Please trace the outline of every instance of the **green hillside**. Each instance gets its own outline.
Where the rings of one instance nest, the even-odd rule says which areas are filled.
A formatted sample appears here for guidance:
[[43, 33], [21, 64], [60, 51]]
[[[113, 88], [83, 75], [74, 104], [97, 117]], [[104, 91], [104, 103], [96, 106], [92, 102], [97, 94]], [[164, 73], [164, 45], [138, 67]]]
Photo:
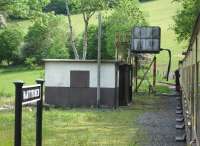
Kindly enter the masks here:
[[[160, 26], [162, 30], [162, 48], [168, 48], [172, 50], [172, 56], [173, 54], [172, 63], [172, 69], [175, 69], [177, 66], [177, 62], [182, 58], [181, 53], [186, 46], [185, 44], [181, 44], [176, 41], [176, 37], [175, 34], [171, 28], [173, 24], [173, 18], [172, 18], [175, 14], [178, 8], [178, 7], [177, 3], [172, 2], [172, 0], [154, 0], [152, 1], [140, 3], [142, 11], [143, 10], [147, 20], [150, 25]], [[76, 15], [72, 16], [72, 22], [74, 31], [76, 35], [80, 34], [83, 31], [84, 27], [82, 16], [83, 15]], [[32, 22], [28, 21], [22, 21], [20, 22], [13, 22], [9, 23], [10, 26], [14, 26], [19, 28], [23, 30], [26, 34], [28, 27], [32, 25]], [[162, 54], [158, 55], [158, 60], [159, 70], [165, 70], [166, 65], [168, 60], [168, 56], [167, 53], [160, 53]], [[90, 24], [97, 24], [97, 16], [95, 15], [90, 19]], [[67, 18], [63, 16], [63, 20], [65, 18], [67, 23]]]
[[[186, 42], [185, 44], [177, 42], [176, 40], [176, 36], [174, 32], [171, 28], [174, 22], [173, 21], [173, 17], [176, 13], [177, 9], [178, 9], [179, 5], [171, 0], [154, 0], [154, 1], [142, 3], [141, 6], [141, 7], [145, 14], [146, 18], [150, 25], [160, 26], [162, 31], [161, 46], [163, 48], [167, 48], [171, 49], [172, 53], [172, 70], [176, 69], [178, 64], [178, 60], [180, 60], [182, 56], [181, 53], [185, 47], [183, 46], [186, 46]], [[166, 70], [166, 65], [168, 61], [168, 57], [167, 53], [164, 52], [158, 55], [157, 54], [158, 60], [158, 70], [162, 71], [165, 70]]]

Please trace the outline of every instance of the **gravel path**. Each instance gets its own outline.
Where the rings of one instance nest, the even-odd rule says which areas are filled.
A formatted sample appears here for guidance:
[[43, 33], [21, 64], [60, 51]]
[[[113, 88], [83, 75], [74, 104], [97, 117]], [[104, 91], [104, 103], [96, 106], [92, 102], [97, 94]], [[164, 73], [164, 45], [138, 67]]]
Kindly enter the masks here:
[[175, 138], [177, 131], [175, 127], [176, 123], [176, 116], [175, 112], [176, 108], [176, 96], [161, 96], [161, 98], [156, 102], [152, 104], [153, 109], [152, 111], [144, 113], [139, 119], [138, 121], [142, 126], [147, 133], [149, 141], [150, 142], [142, 142], [141, 145], [146, 146], [186, 146], [186, 144], [182, 142], [177, 142], [176, 143]]

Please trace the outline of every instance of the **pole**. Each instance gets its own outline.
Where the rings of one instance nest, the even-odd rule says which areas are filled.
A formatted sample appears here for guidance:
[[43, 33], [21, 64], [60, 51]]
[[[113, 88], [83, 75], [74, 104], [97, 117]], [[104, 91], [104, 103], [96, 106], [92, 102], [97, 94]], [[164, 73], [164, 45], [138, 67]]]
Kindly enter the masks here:
[[138, 58], [139, 57], [135, 56], [135, 84], [136, 88], [135, 89], [135, 93], [139, 92], [138, 91], [137, 87], [138, 85]]
[[156, 70], [157, 66], [156, 63], [157, 59], [155, 55], [154, 59], [153, 72], [153, 86], [155, 90], [156, 82], [156, 72], [157, 68]]
[[97, 60], [98, 64], [97, 75], [97, 106], [99, 109], [100, 105], [100, 79], [101, 65], [101, 40], [102, 26], [101, 27], [102, 23], [101, 12], [99, 12], [98, 19], [99, 24], [97, 25], [99, 25], [98, 32], [98, 56]]
[[161, 51], [167, 51], [169, 55], [169, 60], [167, 73], [166, 78], [168, 82], [168, 80], [171, 66], [171, 50], [169, 49], [165, 49], [161, 48]]
[[42, 146], [42, 122], [43, 106], [43, 89], [44, 81], [43, 79], [39, 79], [35, 81], [37, 82], [35, 83], [40, 84], [40, 99], [41, 100], [37, 101], [37, 111], [36, 115], [37, 113], [36, 122], [36, 146]]
[[22, 121], [22, 97], [23, 99], [22, 89], [24, 82], [22, 81], [16, 81], [14, 82], [15, 86], [15, 129], [14, 142], [14, 146], [21, 146], [21, 139], [22, 129], [21, 125]]

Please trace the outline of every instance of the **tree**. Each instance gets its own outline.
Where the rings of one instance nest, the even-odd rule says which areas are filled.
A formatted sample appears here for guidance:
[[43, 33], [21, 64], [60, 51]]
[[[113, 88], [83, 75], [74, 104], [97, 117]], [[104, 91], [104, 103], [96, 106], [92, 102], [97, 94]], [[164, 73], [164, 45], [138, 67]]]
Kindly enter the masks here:
[[59, 59], [68, 58], [68, 49], [66, 48], [67, 32], [65, 28], [66, 28], [64, 21], [61, 17], [62, 16], [56, 16], [53, 14], [47, 14], [42, 17], [37, 18], [34, 25], [33, 26], [29, 28], [29, 32], [25, 38], [25, 45], [23, 50], [23, 54], [25, 58], [35, 58], [37, 63], [41, 63], [41, 59], [48, 58], [55, 58]]
[[88, 30], [89, 22], [90, 18], [94, 15], [96, 11], [101, 10], [103, 9], [106, 4], [106, 0], [74, 0], [74, 3], [76, 3], [77, 11], [78, 9], [81, 14], [82, 14], [84, 22], [84, 27], [83, 44], [83, 50], [82, 59], [85, 60], [87, 55], [88, 41]]
[[[102, 27], [102, 50], [101, 48], [102, 59], [114, 59], [115, 57], [115, 33], [118, 32], [124, 32], [128, 31], [131, 32], [132, 28], [137, 25], [138, 26], [142, 25], [143, 26], [147, 25], [142, 12], [139, 9], [137, 1], [129, 0], [121, 0], [121, 2], [116, 5], [110, 15], [104, 19]], [[87, 59], [96, 59], [97, 57], [97, 40], [98, 30], [97, 26], [89, 26], [88, 31], [88, 48]], [[82, 41], [84, 40], [81, 36], [78, 42], [78, 51], [82, 53], [83, 50], [80, 49], [83, 45]], [[122, 50], [124, 54], [127, 54], [127, 49], [123, 50]]]
[[[139, 8], [137, 0], [120, 0], [119, 4], [115, 7], [111, 13], [112, 14], [108, 16], [105, 21], [106, 29], [105, 35], [106, 39], [106, 47], [108, 51], [108, 54], [114, 58], [115, 54], [115, 36], [116, 32], [130, 32], [134, 26], [143, 26], [147, 25], [144, 16], [142, 12]], [[128, 51], [126, 50], [122, 50], [126, 52]]]
[[[94, 25], [90, 25], [88, 29], [88, 44], [87, 59], [97, 59], [97, 55], [98, 39], [98, 26]], [[113, 57], [114, 56], [110, 56], [106, 47], [106, 43], [107, 43], [105, 39], [106, 38], [105, 34], [106, 30], [106, 27], [103, 23], [102, 29], [105, 31], [102, 31], [102, 40], [101, 51], [101, 55], [102, 59], [112, 59]], [[80, 48], [83, 48], [83, 38], [81, 33], [80, 36], [79, 36], [77, 41], [78, 43], [77, 42], [78, 50], [81, 54], [83, 50]], [[73, 57], [73, 52], [70, 52], [70, 57]]]
[[5, 28], [7, 24], [6, 25], [6, 21], [3, 15], [0, 14], [0, 28]]
[[182, 5], [181, 9], [179, 9], [174, 17], [175, 25], [173, 27], [174, 30], [177, 35], [178, 42], [179, 41], [183, 41], [188, 39], [189, 38], [190, 38], [192, 31], [194, 25], [197, 17], [199, 15], [200, 5], [200, 0], [173, 0], [176, 2], [180, 3]]
[[69, 26], [70, 34], [69, 35], [70, 39], [70, 43], [72, 47], [74, 55], [75, 60], [76, 59], [79, 59], [78, 51], [77, 50], [74, 37], [73, 34], [73, 29], [72, 25], [70, 12], [69, 8], [69, 4], [68, 0], [66, 0], [66, 7], [67, 15]]
[[3, 60], [7, 61], [8, 64], [10, 64], [10, 63], [15, 61], [15, 60], [19, 55], [19, 51], [21, 44], [23, 40], [23, 36], [22, 32], [18, 31], [20, 30], [7, 28], [2, 31], [4, 32], [1, 32], [0, 37], [0, 62], [5, 61]]

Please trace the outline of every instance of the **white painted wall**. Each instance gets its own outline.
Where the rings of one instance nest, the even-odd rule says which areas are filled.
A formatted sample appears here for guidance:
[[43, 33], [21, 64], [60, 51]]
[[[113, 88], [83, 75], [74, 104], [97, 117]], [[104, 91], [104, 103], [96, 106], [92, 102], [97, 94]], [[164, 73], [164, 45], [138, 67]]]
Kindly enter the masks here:
[[[89, 87], [97, 87], [97, 63], [92, 63], [68, 62], [45, 62], [45, 85], [49, 87], [70, 87], [70, 72], [71, 70], [76, 71], [90, 71], [90, 78]], [[108, 88], [115, 88], [115, 63], [102, 63], [101, 68], [101, 87]]]

